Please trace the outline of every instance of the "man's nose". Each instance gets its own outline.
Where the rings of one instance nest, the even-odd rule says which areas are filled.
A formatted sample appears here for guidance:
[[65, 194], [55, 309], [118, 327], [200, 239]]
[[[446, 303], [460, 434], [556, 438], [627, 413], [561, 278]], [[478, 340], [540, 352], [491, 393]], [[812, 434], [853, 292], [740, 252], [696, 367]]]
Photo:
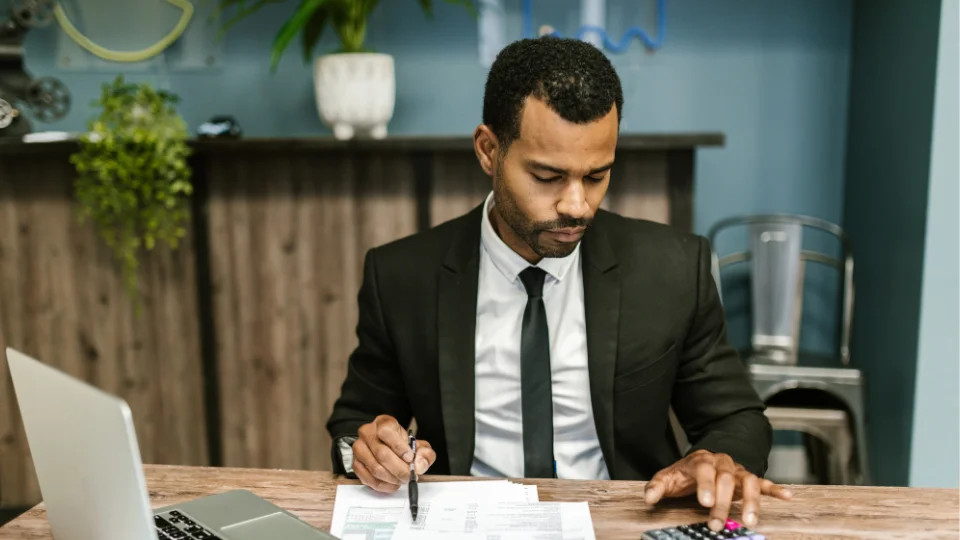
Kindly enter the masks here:
[[561, 194], [561, 198], [557, 206], [557, 210], [560, 215], [572, 218], [579, 219], [590, 215], [591, 210], [585, 196], [585, 191], [581, 181], [570, 181]]

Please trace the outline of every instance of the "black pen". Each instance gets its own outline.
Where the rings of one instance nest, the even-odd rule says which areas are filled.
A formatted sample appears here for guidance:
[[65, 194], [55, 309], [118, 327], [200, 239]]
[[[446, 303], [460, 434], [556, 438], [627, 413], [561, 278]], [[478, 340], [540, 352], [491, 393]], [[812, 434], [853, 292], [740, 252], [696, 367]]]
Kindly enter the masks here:
[[413, 455], [413, 457], [410, 463], [410, 476], [408, 488], [409, 502], [412, 519], [415, 522], [417, 518], [418, 510], [418, 496], [417, 475], [415, 466], [416, 462], [416, 440], [411, 430], [408, 432], [409, 436], [409, 442]]

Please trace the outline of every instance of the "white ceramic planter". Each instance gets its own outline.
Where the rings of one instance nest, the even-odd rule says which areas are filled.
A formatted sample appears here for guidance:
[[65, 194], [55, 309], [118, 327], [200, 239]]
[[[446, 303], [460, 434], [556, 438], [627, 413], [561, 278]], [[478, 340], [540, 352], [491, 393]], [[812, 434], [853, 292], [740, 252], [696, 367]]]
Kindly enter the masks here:
[[377, 53], [326, 54], [315, 59], [314, 68], [315, 96], [321, 120], [334, 131], [334, 136], [340, 140], [350, 139], [359, 134], [366, 134], [373, 138], [381, 139], [387, 136], [387, 125], [393, 115], [396, 95], [394, 58], [390, 55]]

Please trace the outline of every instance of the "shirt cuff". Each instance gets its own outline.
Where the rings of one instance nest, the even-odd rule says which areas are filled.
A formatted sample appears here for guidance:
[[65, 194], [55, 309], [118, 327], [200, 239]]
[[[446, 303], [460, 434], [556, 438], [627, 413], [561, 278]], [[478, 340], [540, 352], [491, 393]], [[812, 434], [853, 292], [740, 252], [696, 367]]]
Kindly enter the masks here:
[[337, 439], [336, 443], [342, 465], [344, 470], [347, 475], [354, 475], [354, 471], [352, 466], [353, 458], [352, 446], [358, 437], [346, 436]]

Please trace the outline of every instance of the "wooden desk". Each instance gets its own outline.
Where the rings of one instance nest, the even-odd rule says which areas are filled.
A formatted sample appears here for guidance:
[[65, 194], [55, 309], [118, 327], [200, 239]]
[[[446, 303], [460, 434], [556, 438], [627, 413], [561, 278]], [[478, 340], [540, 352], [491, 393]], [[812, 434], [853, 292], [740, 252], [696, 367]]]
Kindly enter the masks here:
[[[958, 490], [837, 487], [794, 487], [794, 501], [764, 500], [761, 507], [761, 524], [756, 528], [771, 540], [828, 539], [866, 539], [877, 540], [906, 538], [917, 540], [960, 538], [958, 527]], [[165, 466], [145, 466], [151, 501], [157, 507], [236, 488], [249, 489], [322, 529], [329, 530], [337, 484], [354, 482], [334, 477], [328, 472]], [[641, 497], [643, 482], [582, 482], [547, 480], [538, 482], [541, 501], [589, 501], [596, 534], [599, 540], [635, 540], [646, 529], [706, 520], [707, 514], [692, 501], [672, 501], [654, 508], [645, 506]], [[28, 540], [51, 539], [42, 504], [0, 529], [0, 540]], [[466, 479], [443, 477], [434, 480]]]

